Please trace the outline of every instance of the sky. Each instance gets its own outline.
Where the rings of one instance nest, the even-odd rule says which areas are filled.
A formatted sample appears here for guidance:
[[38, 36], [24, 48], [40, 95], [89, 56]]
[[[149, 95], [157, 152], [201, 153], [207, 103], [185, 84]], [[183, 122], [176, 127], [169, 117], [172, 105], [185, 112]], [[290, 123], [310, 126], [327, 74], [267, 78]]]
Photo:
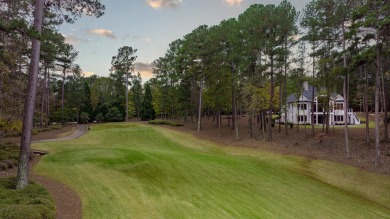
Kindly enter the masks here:
[[[273, 4], [278, 5], [282, 0], [101, 0], [106, 7], [105, 14], [100, 18], [84, 16], [75, 21], [73, 24], [64, 24], [60, 27], [60, 31], [66, 38], [66, 42], [73, 45], [79, 54], [76, 64], [79, 64], [85, 76], [89, 76], [93, 74], [100, 76], [108, 76], [112, 57], [117, 55], [119, 48], [123, 46], [130, 46], [134, 49], [137, 49], [137, 59], [135, 63], [135, 71], [140, 72], [144, 82], [152, 77], [152, 62], [165, 54], [171, 42], [182, 38], [200, 25], [217, 25], [223, 20], [231, 18], [236, 18], [248, 8], [251, 4]], [[291, 4], [296, 7], [297, 11], [301, 11], [310, 0], [290, 0]]]

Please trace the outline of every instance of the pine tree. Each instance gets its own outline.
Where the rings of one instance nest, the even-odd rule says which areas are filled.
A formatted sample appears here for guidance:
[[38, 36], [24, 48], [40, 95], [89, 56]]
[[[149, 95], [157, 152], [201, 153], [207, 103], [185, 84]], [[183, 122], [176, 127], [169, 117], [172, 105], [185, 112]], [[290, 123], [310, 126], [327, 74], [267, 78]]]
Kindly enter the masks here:
[[150, 87], [149, 83], [145, 84], [145, 93], [141, 108], [141, 119], [142, 121], [153, 120], [156, 118], [156, 113], [153, 106], [152, 101], [152, 95]]

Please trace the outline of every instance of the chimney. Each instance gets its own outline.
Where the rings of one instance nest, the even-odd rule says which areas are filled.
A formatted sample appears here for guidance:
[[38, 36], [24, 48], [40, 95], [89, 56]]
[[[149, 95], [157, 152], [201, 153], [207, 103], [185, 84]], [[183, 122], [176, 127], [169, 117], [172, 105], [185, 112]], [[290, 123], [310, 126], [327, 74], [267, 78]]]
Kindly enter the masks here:
[[304, 81], [303, 84], [303, 89], [304, 91], [308, 91], [309, 87], [309, 86], [307, 81]]

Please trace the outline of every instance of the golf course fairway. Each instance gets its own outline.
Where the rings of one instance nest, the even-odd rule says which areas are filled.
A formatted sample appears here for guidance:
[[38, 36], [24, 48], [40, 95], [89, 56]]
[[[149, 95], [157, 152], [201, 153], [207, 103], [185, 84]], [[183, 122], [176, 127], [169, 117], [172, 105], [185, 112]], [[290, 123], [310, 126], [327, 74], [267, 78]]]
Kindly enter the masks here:
[[196, 138], [191, 135], [156, 126], [145, 125], [136, 123], [112, 123], [92, 126], [90, 131], [78, 139], [34, 144], [33, 148], [50, 152], [34, 168], [35, 173], [52, 178], [69, 186], [76, 191], [81, 198], [84, 218], [245, 218], [390, 218], [390, 177], [367, 172], [356, 168], [330, 162], [291, 156], [279, 155], [254, 149], [222, 146]]

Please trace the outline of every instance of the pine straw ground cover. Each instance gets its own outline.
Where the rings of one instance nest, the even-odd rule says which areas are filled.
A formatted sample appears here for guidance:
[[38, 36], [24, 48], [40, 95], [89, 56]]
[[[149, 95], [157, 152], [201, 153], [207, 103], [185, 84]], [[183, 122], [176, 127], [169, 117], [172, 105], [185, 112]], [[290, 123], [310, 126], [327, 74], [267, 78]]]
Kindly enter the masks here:
[[59, 142], [36, 143], [35, 148], [50, 151], [35, 168], [35, 172], [65, 183], [75, 190], [81, 197], [83, 208], [83, 218], [383, 218], [390, 217], [390, 177], [331, 162], [286, 155], [280, 155], [253, 148], [223, 146], [183, 133], [156, 126], [128, 123], [94, 125], [87, 134], [75, 140]]
[[[0, 218], [24, 219], [27, 218], [32, 219], [51, 218], [55, 218], [55, 214], [56, 212], [53, 200], [51, 196], [44, 187], [31, 181], [25, 189], [20, 190], [16, 190], [16, 178], [0, 178]], [[16, 168], [18, 162], [19, 150], [19, 146], [9, 143], [4, 144], [0, 144], [0, 171], [6, 171], [11, 168]]]
[[56, 211], [54, 203], [51, 196], [44, 187], [34, 182], [30, 182], [28, 186], [21, 190], [16, 190], [16, 178], [0, 178], [0, 218], [25, 219], [27, 218], [32, 219], [41, 219], [43, 218], [48, 219], [55, 218]]

